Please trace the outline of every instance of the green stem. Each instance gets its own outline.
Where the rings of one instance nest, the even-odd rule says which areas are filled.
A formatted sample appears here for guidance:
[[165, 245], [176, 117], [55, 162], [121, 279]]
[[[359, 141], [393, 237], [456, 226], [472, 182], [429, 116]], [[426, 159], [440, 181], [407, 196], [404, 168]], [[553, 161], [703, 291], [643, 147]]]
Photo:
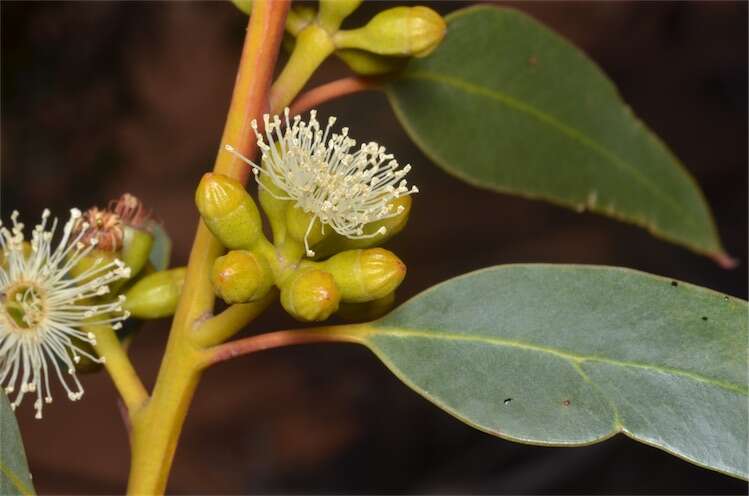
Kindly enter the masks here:
[[298, 34], [294, 48], [286, 65], [271, 89], [271, 113], [278, 114], [282, 109], [290, 104], [292, 100], [302, 89], [314, 72], [330, 54], [334, 53], [335, 47], [332, 41], [330, 34], [317, 24], [310, 24]]
[[94, 334], [96, 338], [95, 348], [98, 354], [105, 359], [104, 365], [128, 410], [128, 414], [132, 417], [148, 398], [148, 394], [126, 353], [125, 349], [110, 325], [87, 325], [85, 330]]
[[[214, 298], [209, 276], [212, 263], [223, 249], [201, 221], [191, 251], [183, 289], [173, 322], [164, 357], [150, 401], [133, 415], [131, 436], [132, 456], [128, 493], [140, 495], [160, 494], [164, 492], [179, 437], [189, 405], [198, 382], [205, 354], [193, 340], [195, 324], [213, 311]], [[289, 0], [255, 0], [243, 51], [233, 96], [214, 170], [246, 183], [249, 169], [230, 154], [223, 152], [223, 144], [230, 143], [247, 157], [254, 157], [256, 150], [255, 139], [249, 127], [250, 121], [261, 115], [268, 105], [267, 97], [289, 7]]]
[[195, 343], [201, 347], [206, 347], [215, 345], [221, 343], [239, 331], [252, 321], [266, 309], [278, 296], [278, 292], [274, 287], [267, 296], [259, 301], [241, 304], [234, 304], [219, 314], [202, 323], [195, 333], [194, 338]]

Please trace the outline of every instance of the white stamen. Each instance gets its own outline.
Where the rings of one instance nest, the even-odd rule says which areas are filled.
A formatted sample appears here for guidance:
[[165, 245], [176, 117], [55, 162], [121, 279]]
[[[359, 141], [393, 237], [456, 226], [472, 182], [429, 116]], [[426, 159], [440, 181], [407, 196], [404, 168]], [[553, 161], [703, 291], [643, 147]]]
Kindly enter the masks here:
[[[373, 142], [363, 144], [352, 152], [357, 142], [348, 136], [348, 128], [343, 127], [340, 134], [330, 132], [336, 118], [330, 117], [326, 128], [322, 130], [313, 109], [308, 124], [296, 115], [291, 121], [288, 107], [284, 112], [284, 119], [264, 115], [265, 137], [258, 132], [258, 122], [253, 120], [251, 126], [256, 135], [258, 145], [262, 153], [262, 165], [258, 165], [246, 158], [230, 145], [225, 145], [225, 149], [251, 166], [258, 184], [276, 199], [291, 200], [312, 218], [305, 235], [305, 248], [308, 256], [315, 256], [309, 246], [308, 239], [315, 220], [319, 220], [323, 226], [328, 224], [338, 233], [352, 239], [370, 238], [385, 232], [384, 228], [366, 235], [363, 228], [367, 224], [399, 215], [404, 209], [392, 207], [391, 202], [397, 198], [419, 192], [415, 186], [409, 188], [403, 177], [410, 171], [410, 164], [401, 169], [392, 155], [385, 153], [385, 148]], [[266, 188], [261, 181], [260, 173], [268, 176], [274, 185], [284, 191], [287, 196], [278, 196]], [[286, 129], [281, 132], [282, 122]]]
[[57, 246], [52, 245], [58, 222], [54, 218], [48, 228], [50, 213], [47, 209], [42, 213], [42, 221], [31, 231], [30, 252], [24, 250], [23, 224], [18, 221], [18, 211], [11, 214], [12, 227], [8, 229], [0, 221], [0, 252], [3, 263], [0, 267], [0, 384], [8, 394], [18, 391], [11, 405], [15, 410], [26, 394], [36, 394], [34, 405], [36, 419], [42, 417], [42, 405], [52, 401], [49, 379], [51, 372], [57, 376], [71, 400], [78, 400], [83, 394], [83, 389], [75, 374], [75, 364], [84, 356], [96, 362], [103, 362], [103, 357], [99, 358], [82, 349], [76, 340], [92, 344], [96, 343], [94, 335], [81, 329], [87, 325], [117, 325], [128, 316], [121, 311], [122, 298], [110, 303], [89, 300], [107, 293], [109, 283], [125, 277], [127, 272], [120, 261], [96, 263], [75, 277], [69, 271], [93, 250], [93, 245], [81, 243], [81, 234], [73, 234], [74, 225], [81, 216], [80, 210], [73, 209]]

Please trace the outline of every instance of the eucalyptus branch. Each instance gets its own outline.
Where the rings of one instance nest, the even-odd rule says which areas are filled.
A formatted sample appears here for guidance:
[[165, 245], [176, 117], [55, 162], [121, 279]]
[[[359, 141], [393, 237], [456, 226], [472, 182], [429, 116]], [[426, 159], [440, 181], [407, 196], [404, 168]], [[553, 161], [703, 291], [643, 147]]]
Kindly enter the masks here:
[[[131, 471], [128, 487], [129, 494], [159, 494], [164, 492], [179, 436], [192, 396], [197, 385], [203, 354], [190, 339], [195, 321], [213, 309], [214, 296], [209, 277], [212, 263], [223, 249], [201, 220], [191, 252], [183, 289], [175, 314], [169, 339], [152, 397], [146, 407], [133, 417]], [[268, 95], [276, 59], [280, 46], [290, 2], [286, 0], [255, 0], [246, 38], [232, 100], [214, 170], [245, 183], [250, 169], [223, 150], [227, 143], [248, 156], [255, 156], [256, 142], [250, 130], [250, 121], [261, 115], [268, 107]]]
[[375, 79], [356, 76], [352, 76], [333, 81], [314, 88], [302, 94], [295, 100], [291, 106], [291, 114], [299, 114], [316, 107], [325, 102], [348, 95], [364, 91], [372, 91], [381, 89], [381, 82]]

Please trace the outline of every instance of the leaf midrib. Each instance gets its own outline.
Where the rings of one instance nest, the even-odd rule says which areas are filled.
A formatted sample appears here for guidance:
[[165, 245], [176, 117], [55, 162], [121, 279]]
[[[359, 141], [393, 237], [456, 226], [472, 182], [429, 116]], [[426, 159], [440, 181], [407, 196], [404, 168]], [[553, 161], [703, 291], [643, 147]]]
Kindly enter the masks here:
[[422, 70], [411, 70], [401, 75], [401, 79], [421, 79], [454, 87], [469, 93], [484, 97], [498, 102], [513, 110], [530, 115], [540, 122], [554, 128], [563, 135], [582, 144], [595, 152], [629, 175], [658, 198], [664, 201], [673, 212], [689, 226], [699, 228], [693, 217], [687, 214], [677, 201], [642, 174], [639, 170], [623, 159], [609, 151], [602, 145], [575, 128], [567, 125], [553, 116], [507, 94], [465, 81], [457, 78]]
[[667, 367], [632, 361], [614, 359], [595, 355], [582, 355], [525, 342], [514, 340], [469, 334], [446, 333], [441, 331], [394, 328], [388, 327], [369, 327], [365, 340], [374, 335], [380, 334], [391, 337], [416, 338], [455, 341], [478, 342], [496, 346], [502, 346], [547, 354], [559, 357], [569, 362], [575, 367], [586, 362], [596, 362], [614, 366], [634, 368], [681, 376], [726, 390], [746, 396], [749, 396], [749, 389], [740, 385], [705, 376], [681, 369]]
[[34, 494], [15, 474], [11, 469], [4, 464], [5, 463], [0, 462], [0, 470], [3, 474], [10, 482], [21, 494], [26, 495]]

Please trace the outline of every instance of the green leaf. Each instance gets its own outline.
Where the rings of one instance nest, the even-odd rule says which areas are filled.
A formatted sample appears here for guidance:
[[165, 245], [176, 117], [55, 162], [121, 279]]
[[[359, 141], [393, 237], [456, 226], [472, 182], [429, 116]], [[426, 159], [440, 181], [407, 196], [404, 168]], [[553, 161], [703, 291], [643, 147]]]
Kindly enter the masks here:
[[163, 226], [155, 222], [151, 226], [151, 232], [154, 238], [153, 246], [150, 253], [149, 260], [156, 270], [157, 271], [166, 270], [169, 266], [172, 245], [170, 237], [163, 227]]
[[11, 409], [6, 394], [0, 391], [0, 495], [35, 494], [23, 446], [15, 416]]
[[747, 478], [747, 303], [700, 287], [632, 270], [607, 267], [550, 265], [512, 265], [486, 269], [457, 277], [423, 292], [380, 320], [364, 325], [343, 327], [340, 334], [365, 344], [407, 385], [443, 409], [472, 426], [505, 439], [539, 445], [572, 446], [600, 442], [620, 432], [696, 464], [738, 477]]
[[695, 181], [664, 144], [637, 119], [601, 70], [577, 48], [533, 19], [512, 9], [482, 6], [463, 9], [448, 16], [448, 31], [445, 40], [428, 58], [412, 59], [399, 77], [387, 85], [387, 94], [396, 114], [406, 131], [427, 156], [448, 172], [476, 186], [547, 201], [581, 211], [586, 209], [647, 228], [653, 234], [729, 264], [730, 260], [723, 251], [709, 209]]

